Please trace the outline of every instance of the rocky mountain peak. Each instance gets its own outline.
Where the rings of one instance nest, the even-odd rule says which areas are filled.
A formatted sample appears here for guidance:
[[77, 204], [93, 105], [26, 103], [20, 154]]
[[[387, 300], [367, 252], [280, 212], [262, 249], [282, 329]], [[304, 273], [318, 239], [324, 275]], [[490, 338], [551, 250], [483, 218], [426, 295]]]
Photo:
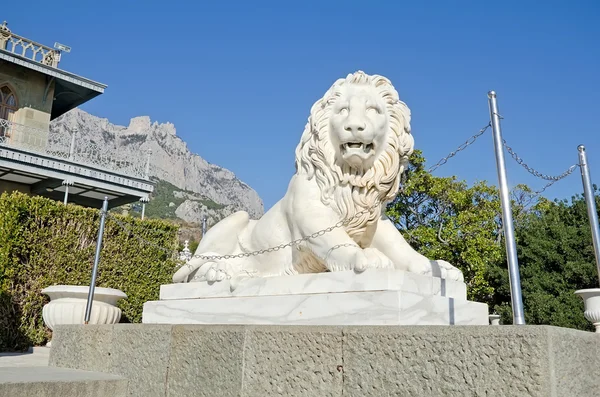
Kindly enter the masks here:
[[138, 116], [131, 119], [129, 125], [127, 128], [129, 131], [137, 133], [146, 133], [152, 128], [151, 120], [149, 116]]
[[175, 125], [169, 122], [163, 123], [159, 123], [156, 121], [152, 122], [149, 116], [138, 116], [131, 119], [126, 131], [131, 133], [144, 134], [152, 133], [160, 136], [164, 136], [169, 135], [176, 136], [176, 130]]
[[[215, 219], [235, 211], [246, 210], [252, 218], [259, 218], [264, 213], [264, 205], [257, 192], [236, 177], [234, 173], [217, 165], [209, 163], [197, 154], [191, 153], [184, 141], [176, 135], [176, 127], [170, 122], [163, 123], [153, 122], [149, 116], [133, 117], [127, 127], [110, 123], [108, 119], [94, 116], [80, 109], [74, 109], [52, 121], [50, 128], [51, 133], [62, 134], [70, 134], [76, 127], [78, 131], [77, 144], [93, 144], [107, 151], [122, 153], [144, 159], [144, 164], [149, 149], [151, 149], [150, 176], [168, 182], [183, 191], [194, 193], [196, 197], [208, 200], [219, 205], [218, 213], [207, 213]], [[192, 211], [181, 209], [179, 214], [202, 213], [206, 217], [207, 211]], [[201, 222], [188, 214], [186, 221], [191, 222]], [[187, 203], [185, 208], [189, 209], [191, 204]], [[206, 210], [215, 211], [212, 207]]]

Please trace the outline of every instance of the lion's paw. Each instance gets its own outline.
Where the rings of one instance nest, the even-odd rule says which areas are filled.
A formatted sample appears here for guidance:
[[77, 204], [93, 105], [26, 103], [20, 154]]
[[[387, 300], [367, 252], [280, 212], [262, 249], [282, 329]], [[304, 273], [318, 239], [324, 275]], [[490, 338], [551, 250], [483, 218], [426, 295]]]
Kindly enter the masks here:
[[205, 263], [199, 268], [194, 277], [192, 281], [199, 281], [216, 282], [225, 280], [230, 279], [233, 275], [237, 273], [236, 267], [227, 262], [223, 261], [210, 261]]
[[355, 254], [354, 269], [358, 272], [362, 272], [369, 268], [380, 268], [393, 269], [394, 265], [392, 261], [385, 255], [378, 250], [374, 248], [366, 248]]
[[443, 260], [438, 260], [434, 261], [431, 261], [436, 263], [439, 267], [441, 271], [441, 278], [454, 281], [459, 281], [464, 282], [464, 276], [461, 270], [457, 268], [449, 263]]
[[392, 269], [394, 268], [394, 263], [384, 254], [376, 248], [365, 248], [364, 251], [366, 255], [370, 260], [373, 265], [371, 266], [375, 268]]

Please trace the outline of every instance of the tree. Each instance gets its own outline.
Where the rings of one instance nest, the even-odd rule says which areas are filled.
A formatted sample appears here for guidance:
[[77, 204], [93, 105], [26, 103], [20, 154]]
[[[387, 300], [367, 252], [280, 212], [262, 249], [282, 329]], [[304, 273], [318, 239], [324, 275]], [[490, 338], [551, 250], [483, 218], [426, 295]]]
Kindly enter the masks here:
[[[416, 250], [433, 259], [444, 259], [461, 269], [464, 273], [469, 299], [489, 304], [491, 310], [501, 315], [504, 324], [512, 324], [511, 296], [498, 190], [482, 181], [470, 186], [454, 177], [435, 177], [424, 168], [425, 160], [419, 151], [415, 151], [410, 160], [401, 192], [387, 209], [387, 214]], [[510, 193], [520, 271], [525, 318], [528, 324], [543, 324], [589, 330], [593, 327], [583, 316], [583, 300], [573, 293], [578, 289], [598, 287], [598, 278], [584, 197], [573, 196], [570, 203], [566, 200], [549, 201], [535, 193], [526, 185], [519, 185]], [[600, 209], [600, 197], [595, 197]]]
[[[591, 235], [584, 197], [578, 194], [571, 198], [571, 202], [564, 200], [557, 200], [553, 202], [543, 198], [527, 213], [516, 228], [517, 250], [520, 269], [525, 319], [528, 324], [545, 324], [587, 330], [591, 330], [592, 326], [583, 316], [583, 300], [574, 294], [577, 289], [598, 287], [598, 275], [595, 263]], [[494, 308], [502, 315], [504, 323], [511, 323], [510, 294], [507, 271], [503, 267], [493, 266], [488, 269], [487, 278], [496, 291], [493, 301]], [[600, 198], [596, 195], [596, 202], [600, 205]]]
[[388, 207], [387, 214], [414, 248], [429, 258], [446, 260], [461, 269], [464, 273], [469, 299], [484, 302], [492, 302], [494, 289], [485, 278], [487, 266], [501, 260], [503, 248], [499, 244], [500, 223], [499, 219], [500, 207], [497, 189], [481, 181], [470, 187], [463, 181], [459, 181], [454, 177], [434, 177], [424, 168], [425, 160], [420, 151], [415, 151], [411, 157], [401, 192]]

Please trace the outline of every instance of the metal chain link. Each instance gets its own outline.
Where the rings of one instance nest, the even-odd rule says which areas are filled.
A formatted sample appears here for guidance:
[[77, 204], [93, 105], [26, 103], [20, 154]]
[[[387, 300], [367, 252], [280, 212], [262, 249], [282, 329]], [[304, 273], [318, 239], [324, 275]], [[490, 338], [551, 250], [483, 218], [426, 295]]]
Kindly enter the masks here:
[[450, 153], [439, 161], [433, 166], [429, 168], [428, 172], [433, 172], [438, 168], [446, 163], [449, 159], [453, 157], [459, 152], [465, 149], [476, 141], [480, 136], [484, 134], [487, 129], [492, 125], [490, 121], [485, 127], [479, 130], [479, 132], [471, 137], [457, 148], [456, 150]]
[[[217, 260], [238, 259], [250, 257], [279, 251], [285, 248], [297, 245], [309, 240], [319, 237], [336, 229], [348, 225], [352, 220], [369, 212], [378, 207], [382, 203], [376, 202], [375, 204], [363, 210], [358, 212], [351, 217], [340, 221], [334, 225], [318, 231], [304, 237], [276, 246], [251, 252], [226, 255], [193, 255], [192, 258], [197, 258], [205, 260]], [[433, 166], [429, 168], [429, 172], [433, 172], [442, 165], [446, 164], [448, 160], [475, 142], [480, 136], [484, 134], [491, 125], [491, 122], [484, 127], [462, 144], [455, 150], [439, 161]], [[143, 243], [168, 253], [178, 255], [178, 250], [165, 248], [147, 240], [135, 234], [130, 227], [119, 220], [111, 214], [107, 214], [111, 219], [125, 231], [130, 233], [137, 239]], [[539, 192], [533, 192], [539, 194], [557, 181], [571, 174], [577, 165], [571, 167], [558, 177], [549, 177], [529, 168], [512, 150], [504, 141], [507, 148], [515, 160], [526, 167], [527, 169], [537, 173], [541, 177], [551, 178], [552, 182], [548, 184]]]
[[533, 194], [537, 196], [538, 195], [542, 193], [548, 188], [558, 181], [563, 179], [570, 175], [579, 165], [575, 164], [570, 167], [562, 174], [561, 173], [561, 178], [552, 180], [548, 183], [541, 189], [537, 191], [534, 191]]
[[[368, 213], [379, 206], [381, 204], [378, 200], [375, 204], [365, 209], [358, 212], [349, 218], [339, 221], [334, 225], [318, 231], [302, 238], [297, 239], [290, 242], [273, 247], [245, 253], [218, 256], [216, 255], [193, 255], [192, 258], [198, 258], [206, 260], [218, 260], [250, 257], [278, 251], [285, 248], [300, 244], [300, 243], [319, 237], [336, 229], [347, 225], [354, 219]], [[124, 230], [132, 235], [141, 242], [168, 253], [178, 254], [178, 250], [176, 250], [165, 248], [147, 240], [135, 234], [128, 225], [120, 221], [110, 213], [106, 215]]]
[[555, 182], [565, 178], [572, 173], [574, 169], [578, 166], [577, 164], [570, 166], [566, 171], [561, 174], [557, 176], [552, 176], [544, 174], [534, 169], [526, 164], [521, 157], [518, 156], [514, 151], [507, 143], [505, 139], [503, 139], [503, 144], [513, 159], [520, 165], [524, 168], [531, 174], [539, 178], [546, 180]]
[[300, 244], [303, 242], [319, 237], [336, 229], [347, 225], [355, 218], [368, 213], [379, 206], [381, 202], [377, 201], [375, 204], [365, 209], [358, 212], [351, 217], [340, 221], [334, 225], [324, 229], [320, 230], [309, 235], [278, 246], [272, 247], [251, 252], [232, 255], [224, 255], [220, 256], [214, 255], [193, 255], [193, 258], [198, 258], [206, 260], [214, 260], [229, 259], [242, 258], [260, 255], [262, 254], [275, 252], [285, 248]]
[[551, 181], [545, 185], [542, 189], [535, 191], [531, 192], [533, 193], [533, 197], [535, 197], [539, 195], [544, 192], [544, 191], [558, 181]]
[[[381, 204], [378, 200], [375, 204], [363, 210], [358, 212], [348, 219], [341, 220], [334, 225], [318, 231], [304, 237], [277, 246], [246, 253], [223, 255], [193, 255], [192, 258], [197, 258], [205, 260], [216, 260], [239, 259], [279, 251], [285, 248], [297, 245], [309, 240], [319, 237], [336, 229], [348, 225], [352, 220], [369, 212], [378, 207]], [[465, 149], [469, 146], [491, 126], [491, 123], [488, 124], [447, 156], [443, 158], [435, 165], [428, 170], [431, 172], [438, 168], [459, 152]], [[178, 255], [178, 250], [165, 248], [147, 240], [135, 234], [128, 225], [120, 221], [111, 214], [107, 214], [112, 220], [124, 230], [141, 242], [168, 253]]]
[[135, 234], [129, 225], [127, 225], [119, 220], [113, 215], [107, 212], [107, 217], [113, 221], [125, 231], [129, 233], [139, 241], [145, 244], [171, 254], [178, 255], [179, 251], [176, 249], [171, 249], [163, 247], [157, 244], [147, 240]]

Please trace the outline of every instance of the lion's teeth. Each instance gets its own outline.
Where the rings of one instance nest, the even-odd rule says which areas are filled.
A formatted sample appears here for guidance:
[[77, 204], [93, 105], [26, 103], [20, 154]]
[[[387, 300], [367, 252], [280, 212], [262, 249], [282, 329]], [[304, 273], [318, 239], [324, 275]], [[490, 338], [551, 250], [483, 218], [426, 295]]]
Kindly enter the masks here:
[[373, 149], [373, 145], [372, 143], [368, 144], [353, 142], [348, 142], [341, 145], [341, 150], [346, 151], [350, 149], [361, 149], [364, 151], [363, 152], [367, 153]]

